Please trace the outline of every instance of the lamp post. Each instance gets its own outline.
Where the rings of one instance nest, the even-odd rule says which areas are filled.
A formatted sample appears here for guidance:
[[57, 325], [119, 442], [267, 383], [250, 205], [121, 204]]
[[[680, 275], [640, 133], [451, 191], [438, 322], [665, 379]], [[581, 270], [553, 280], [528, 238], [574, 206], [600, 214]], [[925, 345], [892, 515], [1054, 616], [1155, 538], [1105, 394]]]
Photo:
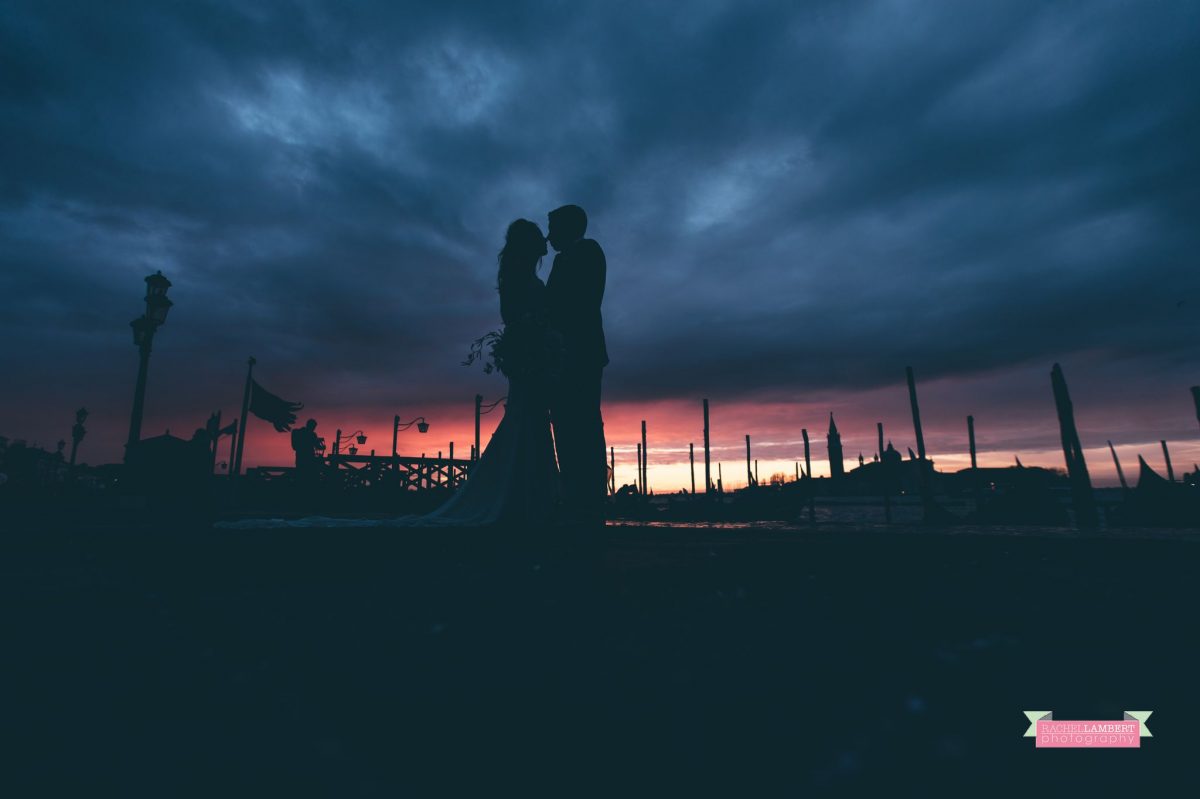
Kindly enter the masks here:
[[88, 413], [87, 408], [80, 408], [76, 413], [76, 421], [72, 428], [72, 448], [69, 463], [71, 467], [75, 466], [78, 447], [81, 442], [86, 435], [86, 430], [84, 426]]
[[507, 396], [502, 397], [486, 406], [482, 404], [483, 400], [482, 396], [477, 394], [475, 397], [475, 441], [473, 457], [478, 460], [480, 453], [480, 425], [481, 415], [489, 413], [495, 409], [498, 405], [506, 400]]
[[398, 454], [397, 445], [399, 432], [410, 428], [416, 424], [419, 433], [424, 434], [428, 432], [429, 424], [422, 415], [408, 422], [401, 424], [399, 415], [394, 415], [393, 424], [392, 455], [394, 459]]
[[140, 433], [143, 415], [148, 366], [154, 334], [165, 321], [173, 302], [165, 296], [172, 283], [159, 271], [154, 274], [146, 277], [147, 288], [145, 313], [130, 323], [133, 332], [134, 342], [140, 353], [139, 368], [135, 390], [130, 426], [125, 455], [127, 461], [140, 440]]

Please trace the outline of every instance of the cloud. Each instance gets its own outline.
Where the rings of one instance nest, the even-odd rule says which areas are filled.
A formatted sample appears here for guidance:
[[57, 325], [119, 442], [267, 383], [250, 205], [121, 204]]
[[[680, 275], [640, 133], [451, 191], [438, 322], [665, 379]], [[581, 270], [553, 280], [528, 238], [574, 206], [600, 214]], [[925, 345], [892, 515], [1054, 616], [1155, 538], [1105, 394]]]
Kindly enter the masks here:
[[1166, 394], [1195, 381], [1200, 274], [1195, 271], [1199, 101], [1184, 76], [1196, 73], [1198, 9], [1188, 3], [994, 4], [984, 8], [955, 3], [689, 3], [688, 13], [643, 5], [308, 3], [288, 6], [212, 3], [14, 4], [0, 22], [0, 156], [0, 336], [11, 343], [35, 335], [38, 348], [6, 347], [5, 368], [15, 386], [0, 407], [19, 428], [48, 429], [38, 397], [54, 395], [58, 415], [85, 400], [121, 418], [129, 389], [128, 319], [138, 312], [142, 276], [162, 268], [177, 303], [155, 353], [154, 404], [189, 418], [236, 400], [239, 364], [249, 354], [312, 405], [438, 404], [475, 391], [480, 376], [458, 366], [469, 341], [497, 325], [495, 255], [507, 223], [571, 201], [584, 205], [611, 264], [605, 310], [612, 361], [605, 392], [613, 403], [649, 403], [708, 395], [746, 402], [850, 396], [888, 386], [907, 362], [931, 379], [973, 381], [1071, 359], [1103, 375], [1107, 362]]

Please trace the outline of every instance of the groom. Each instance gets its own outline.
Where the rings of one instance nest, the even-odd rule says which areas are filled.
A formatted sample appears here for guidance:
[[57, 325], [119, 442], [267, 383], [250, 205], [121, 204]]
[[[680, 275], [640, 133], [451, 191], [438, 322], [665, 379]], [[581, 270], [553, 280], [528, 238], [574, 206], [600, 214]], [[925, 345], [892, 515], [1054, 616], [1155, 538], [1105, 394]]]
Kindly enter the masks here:
[[601, 309], [606, 277], [606, 263], [603, 251], [595, 240], [584, 238], [588, 220], [583, 209], [575, 205], [565, 205], [549, 213], [547, 239], [557, 253], [547, 285], [550, 326], [562, 335], [565, 350], [563, 369], [551, 389], [550, 406], [568, 521], [602, 526], [607, 488], [607, 463], [600, 405], [602, 371], [609, 362], [604, 338]]

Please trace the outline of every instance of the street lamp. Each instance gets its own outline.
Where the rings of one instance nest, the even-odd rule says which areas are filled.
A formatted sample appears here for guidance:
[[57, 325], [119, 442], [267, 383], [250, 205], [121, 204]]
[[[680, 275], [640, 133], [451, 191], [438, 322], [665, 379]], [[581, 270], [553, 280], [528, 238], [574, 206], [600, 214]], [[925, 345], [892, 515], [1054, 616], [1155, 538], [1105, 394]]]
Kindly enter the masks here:
[[[367, 441], [367, 436], [362, 430], [358, 430], [353, 433], [343, 435], [340, 429], [335, 432], [335, 441], [333, 447], [333, 454], [338, 455], [341, 445], [350, 443], [355, 440], [360, 445], [364, 445]], [[357, 453], [357, 448], [352, 446], [349, 451], [352, 456]]]
[[168, 288], [173, 284], [159, 271], [145, 278], [147, 284], [146, 307], [144, 314], [130, 323], [132, 329], [135, 346], [139, 348], [140, 358], [129, 432], [126, 447], [125, 457], [127, 461], [140, 440], [140, 432], [143, 416], [145, 394], [148, 366], [154, 335], [159, 326], [165, 323], [168, 313], [173, 303], [166, 295]]
[[475, 443], [473, 453], [473, 458], [478, 459], [480, 455], [480, 423], [481, 415], [488, 413], [495, 409], [500, 403], [508, 398], [505, 396], [486, 406], [482, 405], [483, 399], [482, 395], [475, 395]]
[[406, 423], [401, 424], [399, 415], [394, 415], [392, 451], [393, 458], [397, 456], [397, 450], [398, 432], [409, 429], [416, 424], [419, 433], [424, 434], [428, 432], [429, 424], [422, 415]]

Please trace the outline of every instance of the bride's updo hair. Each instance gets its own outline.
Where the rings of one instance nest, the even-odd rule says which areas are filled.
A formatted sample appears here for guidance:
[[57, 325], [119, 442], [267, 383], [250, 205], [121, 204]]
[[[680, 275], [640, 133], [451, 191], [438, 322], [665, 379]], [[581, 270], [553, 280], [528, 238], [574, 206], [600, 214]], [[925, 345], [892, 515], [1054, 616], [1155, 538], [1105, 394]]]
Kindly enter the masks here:
[[545, 237], [537, 224], [525, 219], [517, 219], [509, 225], [506, 233], [505, 244], [498, 256], [498, 289], [502, 289], [506, 281], [534, 276], [541, 257], [547, 253]]

